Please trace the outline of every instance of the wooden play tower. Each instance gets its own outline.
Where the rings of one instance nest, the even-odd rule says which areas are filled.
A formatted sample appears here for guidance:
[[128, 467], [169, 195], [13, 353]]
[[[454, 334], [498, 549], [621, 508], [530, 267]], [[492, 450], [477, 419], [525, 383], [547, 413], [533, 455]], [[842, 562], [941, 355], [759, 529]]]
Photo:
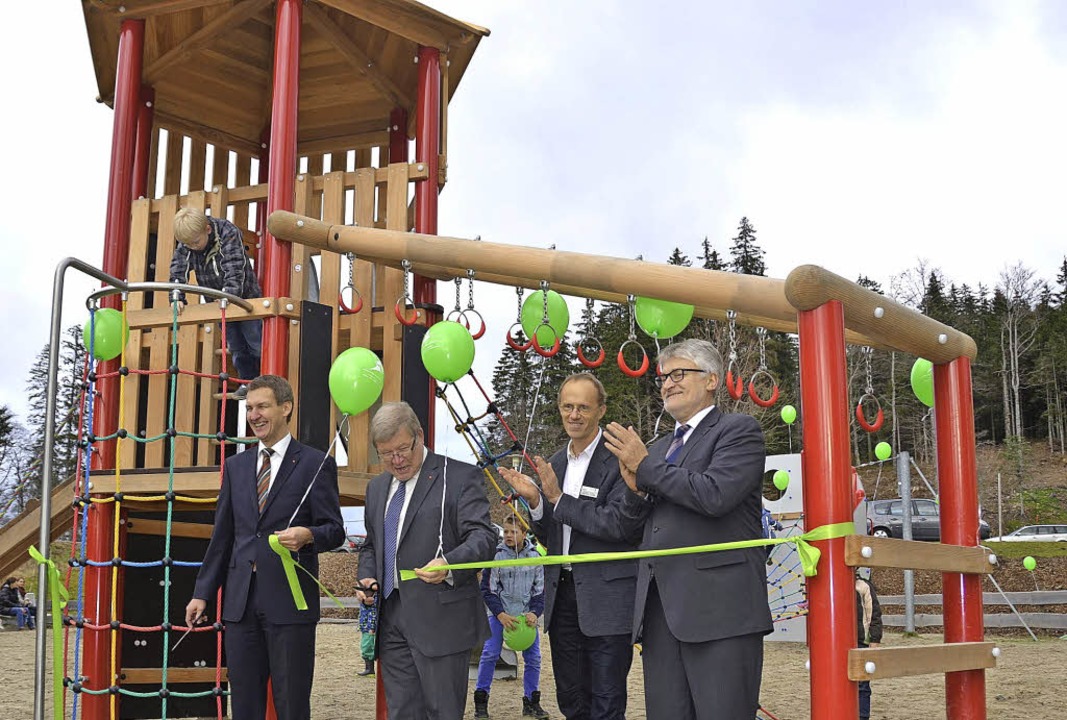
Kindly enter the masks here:
[[[954, 720], [984, 719], [984, 668], [993, 666], [993, 647], [983, 641], [981, 575], [993, 562], [978, 546], [978, 518], [970, 364], [978, 351], [968, 336], [812, 265], [798, 268], [785, 280], [437, 237], [437, 195], [447, 176], [447, 105], [486, 31], [408, 0], [81, 0], [101, 99], [115, 110], [102, 270], [128, 282], [166, 281], [174, 244], [172, 216], [184, 204], [204, 208], [241, 226], [264, 293], [249, 310], [228, 306], [227, 323], [256, 317], [264, 321], [262, 371], [289, 376], [298, 395], [293, 433], [304, 442], [325, 447], [339, 421], [324, 384], [331, 360], [348, 346], [370, 347], [386, 366], [383, 400], [408, 399], [433, 432], [433, 386], [415, 351], [427, 326], [439, 320], [435, 283], [476, 271], [478, 280], [534, 288], [544, 281], [561, 293], [622, 303], [631, 294], [694, 304], [697, 316], [720, 319], [733, 310], [739, 323], [799, 334], [807, 528], [848, 523], [852, 515], [845, 343], [905, 351], [934, 361], [943, 544], [922, 544], [852, 535], [814, 542], [822, 552], [818, 575], [808, 582], [812, 718], [855, 718], [857, 680], [932, 672], [946, 673], [946, 713]], [[80, 684], [79, 713], [90, 720], [159, 717], [159, 685], [219, 688], [226, 669], [176, 660], [166, 676], [158, 664], [169, 628], [142, 644], [121, 627], [145, 601], [132, 571], [115, 561], [140, 552], [159, 555], [161, 535], [180, 543], [183, 559], [202, 554], [210, 528], [210, 503], [176, 502], [173, 496], [208, 500], [218, 493], [220, 452], [239, 403], [223, 394], [217, 375], [226, 366], [218, 330], [223, 311], [217, 303], [191, 304], [175, 323], [166, 290], [131, 294], [125, 301], [131, 330], [124, 367], [158, 371], [176, 365], [204, 376], [167, 375], [120, 374], [118, 359], [99, 366], [93, 433], [104, 438], [120, 425], [152, 438], [178, 427], [196, 434], [165, 443], [101, 442], [92, 454], [91, 501], [74, 498], [70, 483], [54, 490], [49, 514], [26, 512], [0, 536], [0, 565], [21, 562], [38, 523], [51, 521], [53, 537], [70, 528], [77, 505], [86, 514], [84, 573], [82, 615], [74, 618], [81, 640]], [[856, 650], [853, 566], [933, 568], [944, 572], [945, 645]], [[367, 444], [368, 413], [351, 420], [347, 465], [338, 472], [343, 503], [359, 503], [376, 464]], [[189, 591], [174, 580], [169, 622], [178, 625]], [[118, 494], [172, 495], [154, 505], [117, 501]], [[400, 322], [408, 302], [420, 317], [413, 327]], [[107, 691], [120, 686], [145, 688], [144, 697]], [[160, 521], [160, 510], [179, 510], [179, 522]], [[363, 310], [349, 313], [356, 303], [349, 284], [362, 295]], [[121, 299], [113, 294], [102, 305], [118, 308]], [[204, 634], [215, 658], [215, 632]], [[409, 288], [404, 264], [416, 273]]]

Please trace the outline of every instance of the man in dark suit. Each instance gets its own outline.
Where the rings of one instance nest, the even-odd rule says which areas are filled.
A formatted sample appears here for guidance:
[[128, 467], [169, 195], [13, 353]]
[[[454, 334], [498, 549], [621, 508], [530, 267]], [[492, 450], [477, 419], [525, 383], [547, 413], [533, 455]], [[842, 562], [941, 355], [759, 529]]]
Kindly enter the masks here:
[[319, 619], [318, 587], [306, 574], [297, 573], [309, 609], [297, 610], [280, 559], [269, 546], [269, 535], [276, 534], [284, 547], [296, 554], [299, 563], [317, 577], [319, 552], [332, 550], [344, 542], [345, 534], [339, 506], [336, 466], [333, 459], [292, 439], [287, 424], [293, 408], [293, 392], [285, 378], [266, 374], [251, 381], [246, 398], [248, 423], [260, 443], [226, 460], [212, 536], [186, 612], [186, 624], [191, 627], [205, 619], [205, 610], [221, 585], [223, 589], [221, 620], [226, 623], [225, 644], [234, 720], [263, 720], [266, 713], [268, 677], [272, 684], [274, 704], [279, 720], [308, 720], [314, 667], [316, 623]]
[[[636, 561], [545, 566], [545, 627], [549, 636], [557, 699], [561, 711], [568, 720], [623, 720], [627, 701], [627, 678], [632, 660], [632, 616], [637, 570]], [[592, 374], [582, 373], [567, 377], [559, 391], [559, 407], [570, 442], [546, 463], [541, 457], [534, 459], [541, 482], [541, 490], [527, 477], [507, 468], [500, 471], [530, 506], [534, 529], [552, 555], [635, 550], [640, 537], [641, 521], [622, 523], [612, 508], [630, 494], [620, 474], [618, 462], [601, 441], [600, 422], [606, 411], [605, 388]]]
[[[647, 448], [635, 430], [613, 423], [604, 430], [607, 447], [619, 460], [620, 469], [630, 490], [621, 508], [625, 517], [645, 522], [642, 550], [655, 550], [761, 538], [761, 491], [765, 453], [762, 429], [752, 416], [722, 413], [713, 402], [722, 372], [722, 357], [708, 341], [689, 340], [667, 346], [659, 356], [659, 381], [665, 409], [677, 422], [673, 433]], [[671, 556], [640, 561], [634, 619], [636, 637], [643, 637], [646, 712], [649, 718], [736, 720], [751, 720], [757, 713], [763, 657], [763, 636], [772, 631], [766, 584], [764, 551], [760, 547], [701, 554]]]
[[[358, 578], [360, 588], [378, 587], [379, 617], [377, 644], [389, 720], [458, 720], [464, 715], [470, 650], [482, 646], [490, 631], [475, 570], [448, 572], [428, 569], [441, 564], [490, 561], [494, 556], [498, 537], [491, 523], [482, 474], [476, 467], [432, 453], [424, 446], [424, 432], [413, 410], [405, 403], [384, 403], [371, 422], [371, 440], [386, 471], [372, 479], [367, 489], [365, 519], [367, 538], [360, 554]], [[417, 580], [400, 583], [399, 570], [417, 568]], [[360, 589], [357, 594], [366, 603], [375, 602], [375, 594]]]

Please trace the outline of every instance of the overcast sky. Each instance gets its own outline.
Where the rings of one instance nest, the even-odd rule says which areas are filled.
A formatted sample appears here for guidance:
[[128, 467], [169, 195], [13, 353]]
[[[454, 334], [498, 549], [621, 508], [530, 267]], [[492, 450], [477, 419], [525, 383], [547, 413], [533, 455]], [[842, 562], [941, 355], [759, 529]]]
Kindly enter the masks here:
[[[676, 246], [694, 258], [705, 235], [726, 256], [741, 216], [750, 217], [766, 255], [769, 276], [783, 277], [798, 264], [817, 263], [851, 279], [862, 273], [888, 285], [891, 277], [926, 260], [954, 282], [994, 285], [1001, 270], [1020, 261], [1051, 282], [1064, 255], [1062, 212], [1067, 161], [1067, 6], [1057, 2], [831, 2], [820, 0], [691, 3], [438, 0], [429, 4], [465, 20], [490, 28], [455, 96], [449, 115], [449, 183], [441, 199], [440, 233], [537, 246], [663, 261]], [[45, 40], [31, 32], [12, 32], [0, 47], [9, 101], [0, 146], [6, 169], [0, 176], [0, 232], [7, 280], [0, 288], [0, 334], [8, 348], [0, 356], [0, 403], [25, 412], [25, 378], [35, 355], [47, 340], [54, 266], [69, 254], [100, 265], [112, 113], [98, 103], [82, 13], [78, 3], [56, 3]], [[476, 302], [490, 317], [489, 333], [479, 343], [475, 371], [487, 379], [513, 314], [514, 290], [476, 287]], [[85, 320], [84, 298], [94, 285], [70, 273], [64, 325]], [[8, 26], [31, 29], [42, 20], [38, 3], [11, 3]], [[440, 287], [441, 302], [452, 305], [452, 286]]]

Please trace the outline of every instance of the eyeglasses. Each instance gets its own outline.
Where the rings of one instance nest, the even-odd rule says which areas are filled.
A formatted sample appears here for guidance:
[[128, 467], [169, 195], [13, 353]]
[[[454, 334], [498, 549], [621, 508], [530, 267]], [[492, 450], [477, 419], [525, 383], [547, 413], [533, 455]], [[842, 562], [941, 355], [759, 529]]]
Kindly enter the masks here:
[[708, 372], [697, 368], [677, 368], [669, 372], [654, 377], [654, 381], [657, 387], [661, 387], [668, 378], [675, 383], [679, 383], [683, 381], [687, 373], [706, 373]]
[[418, 438], [416, 436], [407, 448], [403, 448], [398, 450], [388, 451], [377, 451], [380, 459], [393, 461], [400, 460], [409, 457], [412, 453], [417, 442]]
[[593, 412], [595, 408], [585, 405], [561, 404], [559, 408], [562, 414], [566, 416], [570, 415], [576, 412], [583, 416], [587, 416]]

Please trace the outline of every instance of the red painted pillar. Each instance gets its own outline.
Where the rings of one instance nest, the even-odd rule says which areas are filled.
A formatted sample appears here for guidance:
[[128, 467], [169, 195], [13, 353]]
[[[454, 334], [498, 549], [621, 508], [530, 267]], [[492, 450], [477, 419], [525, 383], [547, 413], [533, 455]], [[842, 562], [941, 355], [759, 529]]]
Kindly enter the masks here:
[[[436, 48], [419, 47], [418, 101], [416, 112], [416, 162], [426, 164], [428, 172], [427, 180], [417, 183], [415, 189], [415, 213], [414, 232], [434, 235], [438, 234], [439, 164], [441, 141], [441, 113], [442, 103], [448, 100], [441, 97], [441, 75], [440, 52]], [[427, 307], [436, 304], [436, 281], [431, 278], [415, 275], [413, 281], [413, 299], [416, 306], [424, 308], [425, 324], [429, 327], [440, 320], [439, 314], [430, 312]], [[434, 445], [436, 396], [435, 382], [430, 379], [427, 426], [425, 430], [427, 446], [432, 449]]]
[[[808, 529], [852, 520], [851, 466], [850, 462], [848, 381], [846, 371], [843, 306], [837, 301], [831, 301], [813, 310], [798, 312], [800, 374], [803, 421], [804, 526]], [[822, 551], [817, 576], [807, 579], [808, 601], [807, 631], [810, 662], [811, 718], [853, 720], [858, 714], [858, 686], [849, 680], [846, 672], [848, 651], [856, 645], [856, 628], [854, 570], [844, 565], [844, 538], [812, 543]]]
[[140, 94], [137, 115], [131, 190], [131, 200], [147, 197], [148, 193], [151, 146], [154, 117], [154, 89], [149, 87], [142, 87]]
[[[295, 180], [297, 165], [297, 112], [299, 81], [300, 37], [302, 17], [302, 0], [276, 0], [273, 94], [269, 150], [267, 215], [277, 210], [293, 211]], [[288, 296], [290, 283], [291, 247], [289, 243], [278, 240], [265, 231], [261, 239], [265, 245], [263, 277], [263, 292], [266, 297]], [[286, 376], [287, 372], [289, 325], [287, 318], [276, 316], [264, 319], [261, 373]]]
[[[971, 370], [969, 358], [962, 357], [934, 368], [935, 407], [942, 543], [975, 547], [979, 539], [978, 497]], [[982, 583], [981, 576], [957, 573], [943, 573], [944, 639], [946, 643], [982, 641], [984, 636]], [[984, 670], [972, 670], [945, 674], [947, 716], [956, 720], [986, 720]]]
[[[102, 270], [116, 278], [125, 278], [127, 274], [136, 131], [140, 97], [144, 36], [144, 21], [127, 19], [121, 23], [117, 58], [113, 129]], [[110, 630], [95, 631], [85, 630], [82, 674], [88, 676], [87, 687], [95, 690], [110, 686]], [[86, 535], [87, 558], [92, 560], [109, 561], [113, 555], [114, 504], [92, 504]], [[86, 568], [85, 597], [85, 618], [94, 624], [109, 622], [111, 567]], [[99, 394], [94, 411], [93, 432], [97, 436], [114, 432], [118, 417], [118, 377], [101, 379], [96, 386]], [[109, 716], [110, 696], [87, 695], [83, 696], [85, 717], [91, 720], [101, 720]], [[91, 464], [94, 470], [114, 468], [116, 459], [114, 441], [95, 448]], [[117, 371], [118, 359], [98, 365], [98, 373]], [[118, 295], [103, 300], [103, 305], [117, 308], [122, 305]]]

